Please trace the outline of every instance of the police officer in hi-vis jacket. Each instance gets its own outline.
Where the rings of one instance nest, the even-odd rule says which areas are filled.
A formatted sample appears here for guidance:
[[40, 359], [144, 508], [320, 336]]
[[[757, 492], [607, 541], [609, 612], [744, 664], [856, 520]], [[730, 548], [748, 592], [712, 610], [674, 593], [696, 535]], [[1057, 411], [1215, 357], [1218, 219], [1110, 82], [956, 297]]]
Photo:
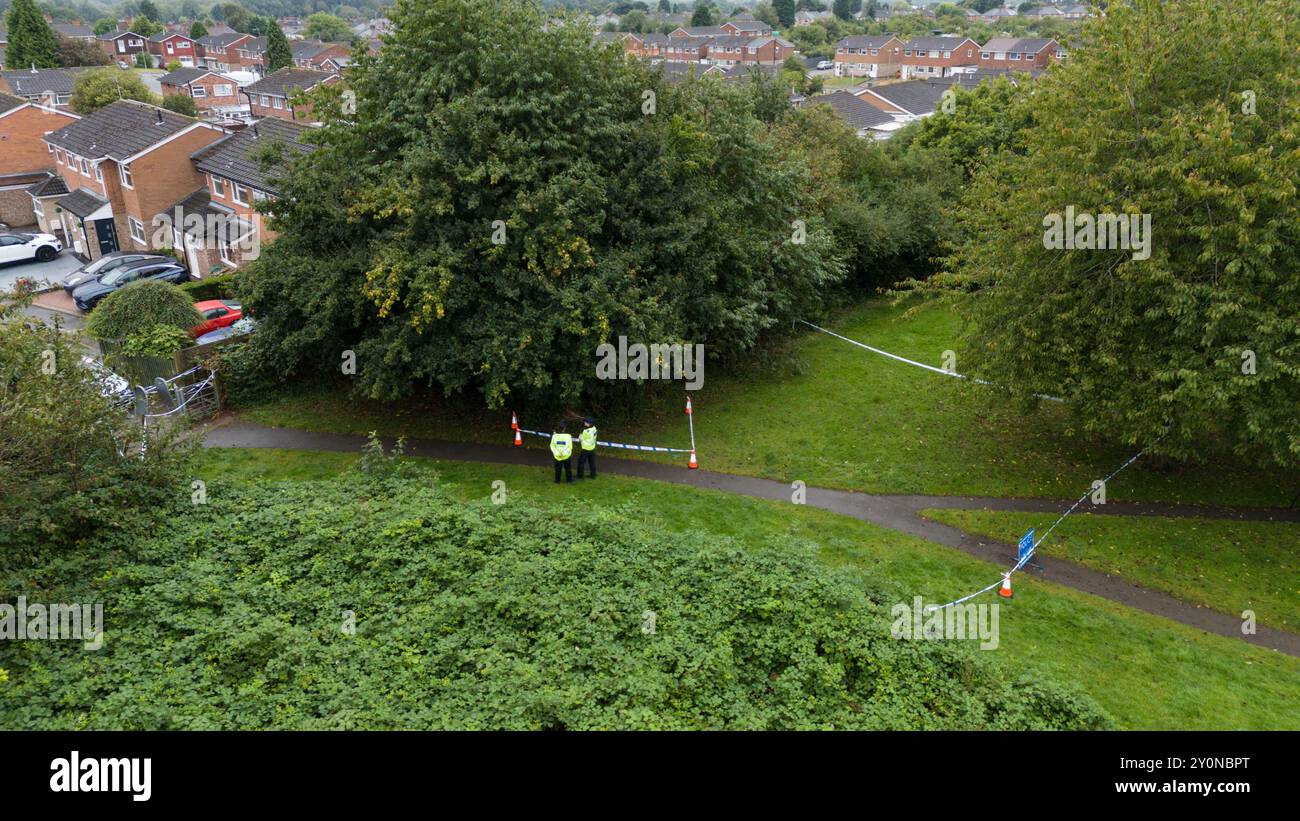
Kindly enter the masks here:
[[577, 466], [577, 479], [584, 478], [584, 464], [590, 468], [590, 475], [592, 479], [596, 478], [596, 470], [594, 460], [594, 454], [597, 444], [597, 431], [592, 419], [588, 418], [583, 420], [583, 428], [579, 435], [580, 448]]
[[573, 437], [567, 433], [565, 424], [562, 422], [557, 425], [557, 429], [552, 433], [550, 441], [550, 448], [555, 460], [555, 482], [559, 483], [561, 478], [562, 469], [567, 483], [573, 483], [570, 458], [573, 450]]

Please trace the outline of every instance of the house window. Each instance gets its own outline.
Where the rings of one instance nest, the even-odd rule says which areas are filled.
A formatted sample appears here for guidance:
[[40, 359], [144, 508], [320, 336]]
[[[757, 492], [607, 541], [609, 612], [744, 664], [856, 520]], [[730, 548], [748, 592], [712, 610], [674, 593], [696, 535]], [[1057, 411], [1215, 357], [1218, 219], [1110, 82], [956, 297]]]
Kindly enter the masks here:
[[260, 105], [264, 107], [269, 106], [270, 102], [269, 97], [264, 94], [259, 95], [260, 99]]
[[89, 161], [85, 158], [80, 158], [80, 167], [82, 175], [87, 177], [91, 176], [90, 166]]
[[230, 84], [219, 84], [214, 86], [213, 91], [215, 96], [230, 96], [234, 93]]
[[60, 165], [64, 164], [63, 154], [62, 150], [58, 148], [53, 148], [56, 160], [56, 163]]
[[130, 235], [133, 240], [141, 244], [145, 244], [144, 224], [132, 217], [128, 217]]
[[212, 179], [212, 189], [215, 196], [224, 199], [226, 195], [225, 190], [225, 181], [222, 179], [214, 176]]
[[273, 100], [273, 108], [278, 110], [283, 108], [283, 99], [279, 97], [275, 97]]
[[192, 97], [196, 98], [206, 98], [206, 88], [200, 85], [191, 86]]
[[870, 49], [870, 53], [873, 57], [874, 56], [878, 54], [878, 48], [874, 48]]
[[94, 172], [95, 178], [98, 182], [103, 183], [103, 177], [102, 168], [101, 164], [97, 163], [94, 166]]
[[56, 97], [56, 105], [69, 105], [71, 98], [71, 93], [65, 94], [58, 94]]
[[912, 53], [911, 49], [905, 49], [904, 51], [904, 55], [906, 56], [910, 56], [913, 54]]
[[981, 52], [981, 59], [987, 60], [990, 59], [990, 53], [988, 52]]
[[133, 188], [133, 178], [129, 166], [125, 165], [119, 165], [119, 174], [122, 185], [127, 188]]
[[1021, 57], [1020, 53], [1010, 53], [1010, 59], [1014, 61], [1020, 61]]
[[246, 206], [250, 204], [248, 200], [247, 189], [235, 183], [232, 186], [232, 199], [238, 204]]
[[168, 54], [174, 54], [174, 45], [170, 40], [166, 45], [166, 50]]

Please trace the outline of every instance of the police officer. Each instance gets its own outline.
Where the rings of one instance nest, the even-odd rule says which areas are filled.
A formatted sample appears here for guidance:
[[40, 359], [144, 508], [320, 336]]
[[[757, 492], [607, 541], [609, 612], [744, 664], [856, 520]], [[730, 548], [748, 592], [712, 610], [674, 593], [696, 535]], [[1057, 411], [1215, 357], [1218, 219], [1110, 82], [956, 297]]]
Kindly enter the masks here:
[[589, 466], [591, 479], [597, 478], [594, 460], [594, 454], [597, 444], [597, 430], [593, 423], [592, 419], [588, 418], [583, 420], [583, 428], [579, 435], [580, 448], [577, 467], [577, 479], [584, 478], [584, 465]]
[[565, 424], [561, 421], [551, 436], [550, 443], [550, 448], [555, 460], [555, 482], [559, 483], [561, 478], [562, 469], [567, 483], [573, 483], [570, 460], [573, 448], [573, 437], [567, 433]]

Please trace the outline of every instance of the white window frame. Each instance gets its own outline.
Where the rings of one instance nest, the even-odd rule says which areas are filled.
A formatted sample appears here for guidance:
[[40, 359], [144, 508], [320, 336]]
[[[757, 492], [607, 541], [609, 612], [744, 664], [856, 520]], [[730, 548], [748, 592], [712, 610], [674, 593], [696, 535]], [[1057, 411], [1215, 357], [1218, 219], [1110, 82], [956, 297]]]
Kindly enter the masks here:
[[53, 151], [55, 155], [56, 164], [61, 165], [65, 164], [63, 159], [64, 153], [62, 149], [57, 147], [53, 147]]
[[96, 181], [102, 184], [104, 180], [101, 163], [94, 163], [94, 174]]
[[277, 96], [272, 98], [272, 105], [275, 110], [281, 110], [285, 107], [283, 98]]
[[123, 187], [130, 189], [134, 189], [133, 181], [133, 177], [128, 164], [119, 164], [118, 167], [120, 181]]
[[225, 179], [214, 176], [212, 178], [212, 191], [214, 195], [221, 199], [226, 199], [226, 192]]
[[193, 85], [190, 89], [192, 98], [196, 99], [207, 98], [206, 87], [199, 85]]
[[247, 191], [244, 187], [233, 181], [231, 182], [231, 198], [233, 202], [240, 205], [247, 206], [251, 205], [251, 199], [241, 199], [241, 191]]
[[132, 240], [146, 247], [146, 243], [145, 228], [143, 223], [133, 217], [128, 217], [128, 222], [129, 232]]

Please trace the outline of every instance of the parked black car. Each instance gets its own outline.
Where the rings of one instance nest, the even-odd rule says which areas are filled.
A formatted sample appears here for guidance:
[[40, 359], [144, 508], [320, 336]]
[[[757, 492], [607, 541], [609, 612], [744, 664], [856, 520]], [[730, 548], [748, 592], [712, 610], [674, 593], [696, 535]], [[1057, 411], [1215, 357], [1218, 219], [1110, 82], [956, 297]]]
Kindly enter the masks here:
[[84, 283], [73, 290], [72, 296], [77, 308], [84, 312], [89, 312], [106, 296], [116, 290], [133, 282], [149, 279], [155, 279], [180, 284], [189, 280], [189, 273], [184, 267], [174, 261], [165, 262], [148, 262], [131, 266], [123, 266], [103, 275], [99, 279]]
[[63, 278], [63, 287], [70, 296], [76, 287], [102, 276], [117, 268], [130, 267], [152, 261], [163, 262], [175, 261], [167, 256], [149, 253], [119, 251], [108, 254], [69, 273]]

